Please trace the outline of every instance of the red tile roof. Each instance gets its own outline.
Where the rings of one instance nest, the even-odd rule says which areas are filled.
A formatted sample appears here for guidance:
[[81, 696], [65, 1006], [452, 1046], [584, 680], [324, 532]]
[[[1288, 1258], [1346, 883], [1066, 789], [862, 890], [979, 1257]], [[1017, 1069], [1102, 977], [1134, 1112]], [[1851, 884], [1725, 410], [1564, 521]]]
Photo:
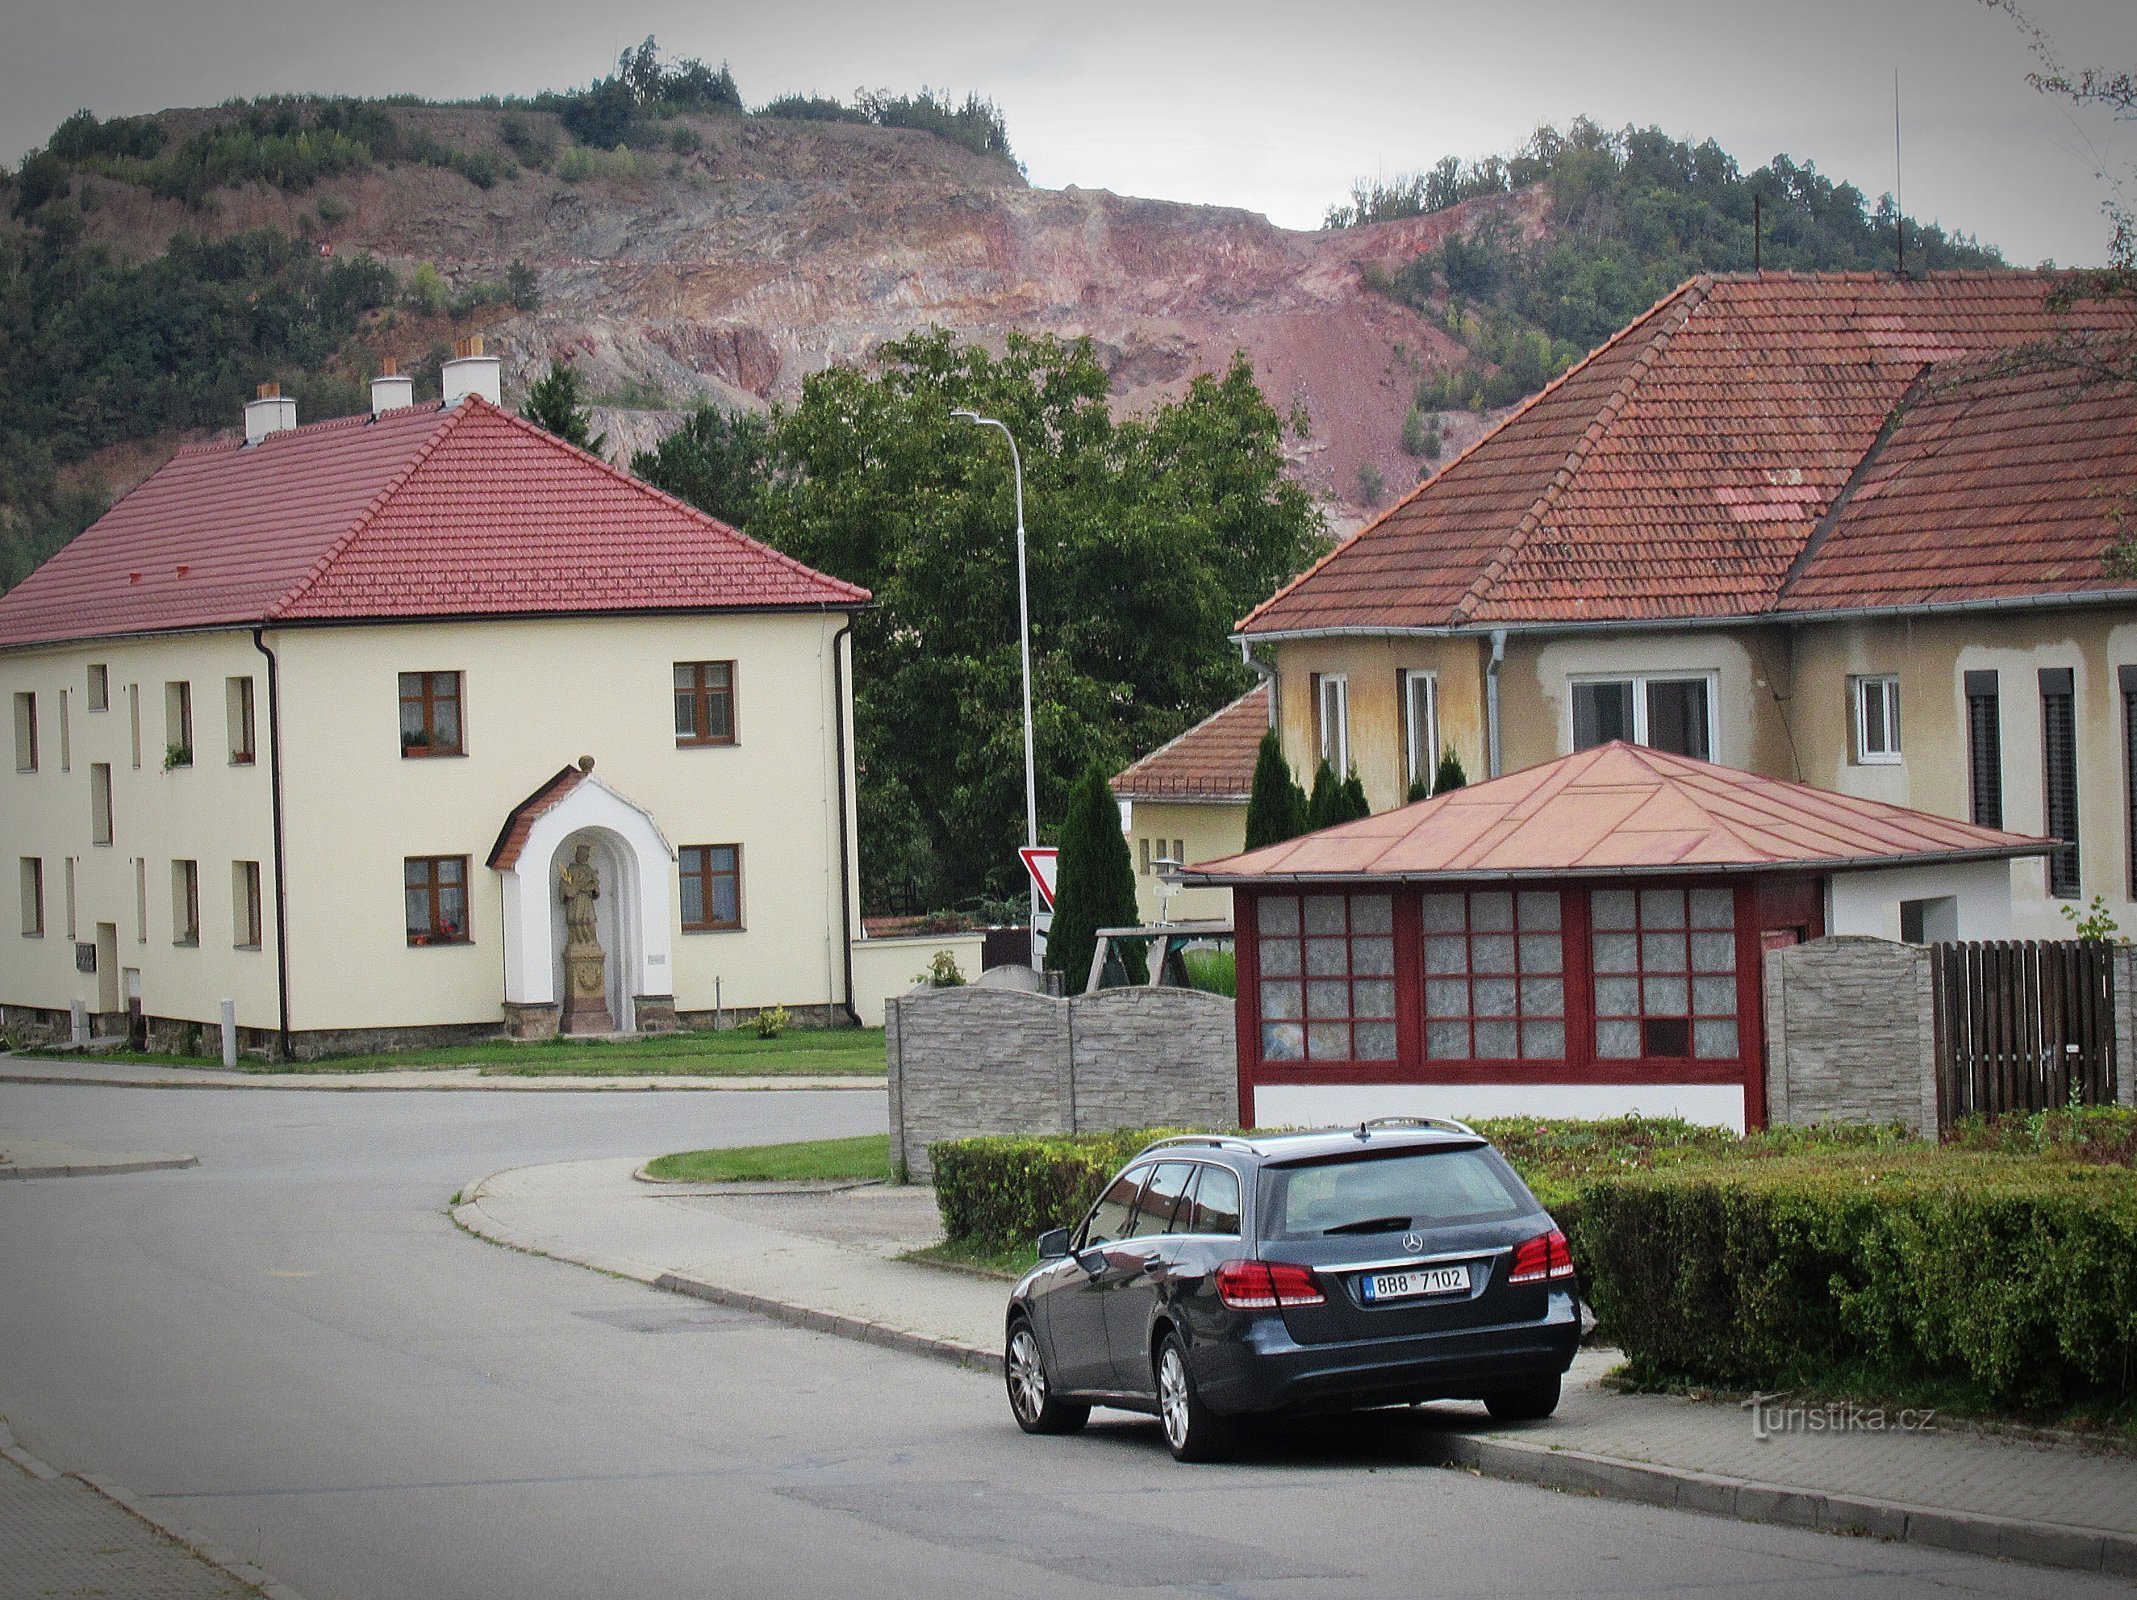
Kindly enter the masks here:
[[2057, 842], [2008, 833], [1617, 741], [1295, 840], [1190, 867], [1187, 882], [1244, 883], [1298, 879], [1415, 879], [1512, 876], [1555, 877], [1697, 870], [1758, 871], [1887, 866], [1930, 860], [1991, 859], [2047, 853]]
[[485, 864], [499, 871], [510, 870], [515, 866], [535, 825], [543, 815], [552, 810], [589, 778], [591, 769], [573, 765], [561, 769], [511, 810]]
[[249, 445], [228, 441], [184, 450], [0, 600], [0, 647], [152, 632], [260, 624], [626, 611], [860, 606], [868, 592], [810, 569], [477, 397], [448, 408], [423, 406], [308, 425]]
[[1118, 798], [1129, 799], [1245, 803], [1250, 795], [1260, 740], [1269, 727], [1269, 702], [1266, 684], [1262, 684], [1138, 761], [1110, 780]]
[[[2061, 314], [2045, 304], [2054, 279], [2034, 273], [1953, 274], [1904, 279], [1878, 274], [1772, 274], [1695, 277], [1535, 397], [1463, 455], [1256, 610], [1240, 625], [1245, 634], [1741, 616], [1770, 611], [1794, 565], [1927, 366], [2078, 332], [2126, 339], [2137, 333], [2137, 306], [2086, 301]], [[2045, 584], [2061, 559], [2026, 551]], [[1860, 604], [1835, 587], [1825, 604]]]

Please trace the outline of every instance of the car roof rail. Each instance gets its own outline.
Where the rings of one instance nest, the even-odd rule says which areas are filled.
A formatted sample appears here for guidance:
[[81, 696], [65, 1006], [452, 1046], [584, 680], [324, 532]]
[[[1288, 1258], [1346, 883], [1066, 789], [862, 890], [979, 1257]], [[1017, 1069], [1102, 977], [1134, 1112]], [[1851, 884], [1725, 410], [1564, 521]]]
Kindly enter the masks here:
[[1453, 1118], [1433, 1116], [1387, 1116], [1360, 1121], [1355, 1136], [1362, 1141], [1369, 1139], [1372, 1131], [1377, 1129], [1407, 1127], [1443, 1129], [1463, 1136], [1482, 1138], [1475, 1129], [1465, 1123]]
[[1265, 1154], [1261, 1147], [1246, 1139], [1237, 1136], [1213, 1134], [1190, 1134], [1166, 1137], [1151, 1142], [1138, 1152], [1138, 1158], [1153, 1151], [1172, 1147], [1191, 1146], [1203, 1146], [1237, 1150], [1259, 1156]]

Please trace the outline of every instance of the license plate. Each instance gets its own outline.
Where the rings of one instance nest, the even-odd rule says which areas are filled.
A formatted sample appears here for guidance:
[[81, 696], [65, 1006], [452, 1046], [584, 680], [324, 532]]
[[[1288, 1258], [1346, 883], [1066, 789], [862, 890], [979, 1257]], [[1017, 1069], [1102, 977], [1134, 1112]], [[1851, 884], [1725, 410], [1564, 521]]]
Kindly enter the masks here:
[[1470, 1285], [1469, 1266], [1464, 1263], [1449, 1266], [1423, 1267], [1400, 1271], [1365, 1274], [1360, 1279], [1361, 1298], [1368, 1304], [1388, 1301], [1468, 1292]]

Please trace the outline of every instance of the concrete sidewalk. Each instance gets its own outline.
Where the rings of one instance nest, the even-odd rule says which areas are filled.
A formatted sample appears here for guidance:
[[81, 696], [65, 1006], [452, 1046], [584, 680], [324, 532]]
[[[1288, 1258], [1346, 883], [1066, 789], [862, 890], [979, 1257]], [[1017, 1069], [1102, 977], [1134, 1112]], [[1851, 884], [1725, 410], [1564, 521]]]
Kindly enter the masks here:
[[0, 1083], [204, 1089], [354, 1092], [475, 1090], [517, 1092], [731, 1091], [851, 1089], [885, 1093], [884, 1078], [844, 1075], [700, 1076], [650, 1074], [531, 1077], [487, 1073], [477, 1066], [349, 1072], [248, 1072], [131, 1062], [119, 1057], [59, 1058], [0, 1055]]
[[[1748, 1411], [1736, 1404], [1619, 1393], [1603, 1381], [1617, 1353], [1590, 1349], [1577, 1358], [1558, 1414], [1544, 1423], [1499, 1427], [1475, 1404], [1430, 1406], [1432, 1460], [1599, 1495], [1839, 1532], [1865, 1533], [1976, 1553], [2137, 1578], [2137, 1456], [1946, 1426], [1925, 1431], [1796, 1429], [1755, 1437]], [[675, 1187], [637, 1182], [630, 1159], [571, 1162], [510, 1170], [469, 1185], [452, 1215], [472, 1233], [502, 1243], [815, 1328], [997, 1373], [1007, 1284], [902, 1262], [898, 1255], [941, 1235], [931, 1190], [877, 1186], [822, 1193], [770, 1186]]]

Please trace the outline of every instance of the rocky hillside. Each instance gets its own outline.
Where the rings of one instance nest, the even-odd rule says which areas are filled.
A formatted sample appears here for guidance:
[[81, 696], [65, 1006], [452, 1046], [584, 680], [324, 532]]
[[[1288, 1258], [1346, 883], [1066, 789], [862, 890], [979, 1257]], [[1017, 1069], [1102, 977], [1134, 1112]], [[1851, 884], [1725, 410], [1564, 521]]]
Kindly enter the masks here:
[[[497, 280], [514, 260], [533, 267], [540, 308], [524, 313], [496, 304], [455, 317], [379, 316], [362, 336], [370, 354], [415, 361], [440, 337], [480, 328], [506, 359], [508, 388], [526, 382], [554, 356], [576, 360], [590, 387], [650, 416], [604, 415], [612, 448], [644, 444], [672, 410], [706, 397], [752, 406], [794, 397], [807, 374], [835, 362], [865, 362], [883, 341], [931, 323], [986, 340], [1013, 327], [1093, 340], [1127, 410], [1141, 407], [1246, 350], [1272, 402], [1303, 408], [1310, 432], [1294, 444], [1297, 471], [1343, 525], [1415, 479], [1419, 465], [1400, 445], [1416, 379], [1460, 360], [1462, 349], [1424, 317], [1367, 286], [1492, 210], [1526, 233], [1543, 214], [1541, 193], [1496, 196], [1426, 216], [1329, 232], [1293, 233], [1249, 212], [1027, 186], [1012, 166], [919, 131], [719, 115], [688, 118], [687, 152], [594, 154], [594, 171], [514, 162], [499, 129], [508, 116], [516, 148], [572, 149], [553, 115], [455, 108], [394, 107], [401, 125], [456, 151], [491, 152], [512, 175], [482, 189], [448, 166], [404, 162], [325, 177], [301, 194], [258, 183], [218, 190], [204, 209], [99, 175], [86, 234], [132, 256], [154, 252], [177, 230], [222, 234], [263, 227], [319, 238], [339, 256], [373, 253], [407, 283], [428, 262], [452, 292]], [[1484, 419], [1459, 415], [1447, 425], [1447, 456], [1482, 428]], [[160, 119], [177, 140], [218, 113], [166, 112]]]

